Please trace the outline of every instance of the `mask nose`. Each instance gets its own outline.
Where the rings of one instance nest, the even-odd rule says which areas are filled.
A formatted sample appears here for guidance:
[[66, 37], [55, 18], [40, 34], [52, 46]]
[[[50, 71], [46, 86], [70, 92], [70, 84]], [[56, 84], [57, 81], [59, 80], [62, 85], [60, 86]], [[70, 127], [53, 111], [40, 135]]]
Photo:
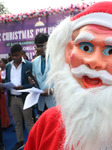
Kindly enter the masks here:
[[90, 54], [89, 54], [83, 58], [83, 62], [88, 68], [98, 70], [105, 70], [106, 68], [106, 62], [103, 57], [103, 54], [101, 52], [97, 51], [98, 52], [94, 52]]

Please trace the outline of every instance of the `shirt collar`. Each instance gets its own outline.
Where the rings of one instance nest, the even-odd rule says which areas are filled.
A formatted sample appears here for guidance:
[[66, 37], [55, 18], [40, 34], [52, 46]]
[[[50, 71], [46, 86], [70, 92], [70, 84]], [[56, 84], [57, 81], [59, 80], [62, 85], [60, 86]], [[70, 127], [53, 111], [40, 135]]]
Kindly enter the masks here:
[[27, 62], [25, 60], [22, 56], [22, 62], [25, 63]]
[[[22, 57], [22, 59], [21, 63], [26, 63], [25, 59]], [[13, 60], [9, 63], [13, 64], [14, 60]]]

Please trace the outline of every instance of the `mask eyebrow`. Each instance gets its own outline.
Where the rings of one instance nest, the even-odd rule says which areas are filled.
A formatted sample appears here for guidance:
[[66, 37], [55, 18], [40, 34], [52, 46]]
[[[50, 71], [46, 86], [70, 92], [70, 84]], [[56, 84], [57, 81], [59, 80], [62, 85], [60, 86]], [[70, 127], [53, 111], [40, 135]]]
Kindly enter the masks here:
[[112, 37], [107, 37], [105, 40], [105, 44], [108, 45], [112, 46]]
[[92, 34], [88, 32], [83, 32], [85, 33], [80, 33], [76, 38], [74, 41], [74, 44], [79, 44], [81, 42], [90, 42], [91, 41], [95, 38]]

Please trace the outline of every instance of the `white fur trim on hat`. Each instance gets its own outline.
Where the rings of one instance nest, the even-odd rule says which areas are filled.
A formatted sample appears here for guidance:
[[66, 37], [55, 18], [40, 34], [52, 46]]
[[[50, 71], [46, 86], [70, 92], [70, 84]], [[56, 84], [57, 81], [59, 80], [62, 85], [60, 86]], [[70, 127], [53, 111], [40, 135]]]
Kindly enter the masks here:
[[73, 31], [83, 26], [90, 24], [100, 25], [106, 27], [110, 28], [111, 30], [112, 28], [112, 15], [108, 13], [104, 13], [99, 12], [95, 13], [92, 13], [82, 16], [79, 18], [73, 21], [72, 22], [72, 27]]

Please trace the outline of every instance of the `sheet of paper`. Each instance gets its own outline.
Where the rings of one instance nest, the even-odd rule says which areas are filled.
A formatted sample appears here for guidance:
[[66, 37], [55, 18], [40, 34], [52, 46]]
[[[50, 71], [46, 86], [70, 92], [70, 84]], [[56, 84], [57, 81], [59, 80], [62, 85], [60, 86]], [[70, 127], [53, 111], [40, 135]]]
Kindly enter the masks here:
[[2, 87], [4, 87], [9, 90], [10, 90], [14, 87], [16, 86], [12, 83], [10, 82], [6, 82], [8, 83], [2, 83]]
[[23, 108], [24, 110], [31, 107], [39, 102], [38, 101], [40, 95], [43, 91], [37, 88], [33, 87], [32, 88], [21, 90], [16, 90], [19, 92], [29, 92], [29, 93], [26, 98], [24, 104]]
[[24, 110], [31, 107], [36, 104], [38, 103], [38, 101], [40, 94], [35, 93], [32, 93], [28, 94], [26, 98], [24, 103], [23, 110]]
[[20, 90], [16, 90], [19, 92], [27, 92], [32, 93], [30, 92], [35, 93], [40, 93], [40, 95], [43, 91], [37, 88], [33, 87], [31, 88]]

